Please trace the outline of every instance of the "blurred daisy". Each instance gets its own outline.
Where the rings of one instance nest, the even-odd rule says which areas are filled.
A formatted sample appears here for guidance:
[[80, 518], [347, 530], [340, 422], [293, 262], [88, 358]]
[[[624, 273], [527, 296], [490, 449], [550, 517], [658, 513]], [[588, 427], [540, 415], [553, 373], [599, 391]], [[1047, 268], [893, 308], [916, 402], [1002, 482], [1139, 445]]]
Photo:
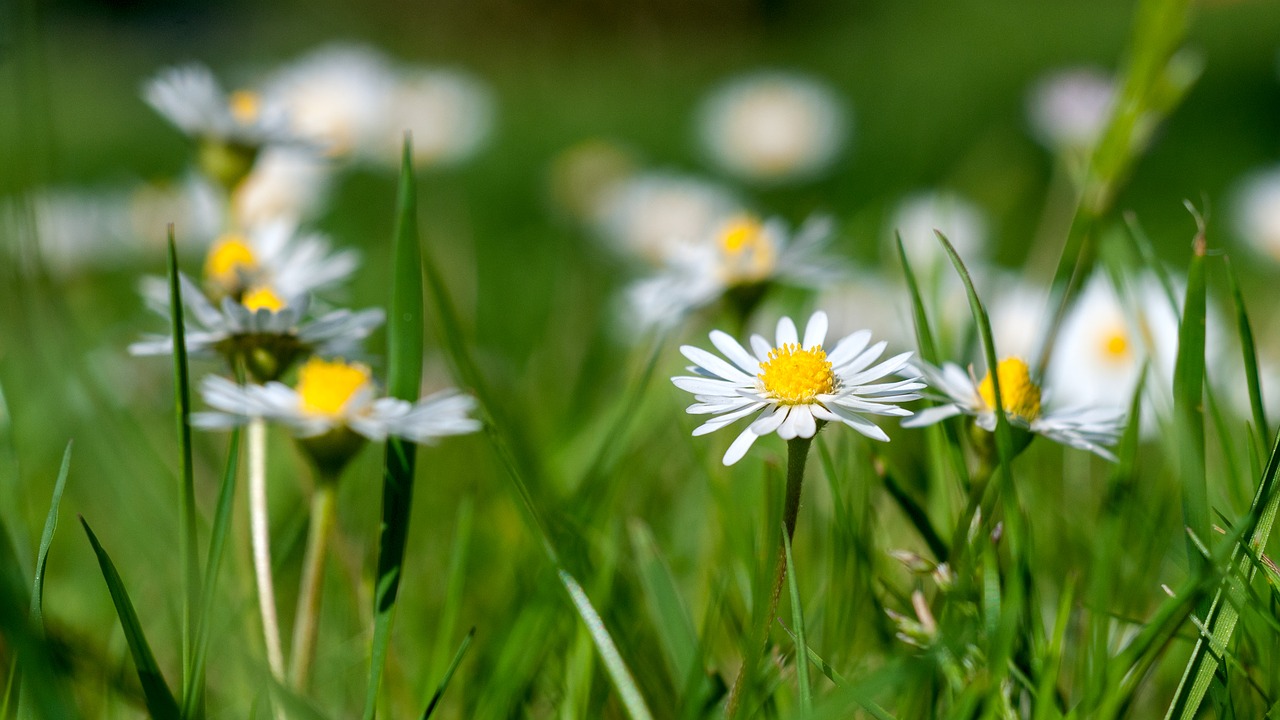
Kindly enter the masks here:
[[[223, 356], [233, 365], [243, 360], [256, 378], [267, 380], [274, 379], [287, 370], [296, 360], [309, 354], [350, 355], [358, 352], [359, 344], [385, 320], [383, 310], [375, 308], [355, 312], [345, 309], [335, 310], [308, 320], [311, 301], [308, 295], [286, 299], [267, 286], [249, 288], [240, 300], [225, 296], [216, 307], [186, 275], [179, 275], [184, 314], [186, 350], [193, 357]], [[134, 356], [167, 355], [173, 352], [172, 337], [167, 335], [152, 335], [128, 348]], [[153, 278], [144, 288], [143, 294], [152, 310], [167, 319], [171, 316], [166, 286], [158, 287], [163, 280]]]
[[1253, 251], [1274, 262], [1280, 262], [1280, 168], [1273, 168], [1248, 175], [1234, 191], [1233, 212], [1234, 228], [1239, 237], [1246, 241]]
[[671, 378], [676, 387], [694, 394], [696, 402], [687, 408], [687, 413], [714, 415], [692, 432], [698, 437], [755, 414], [755, 418], [730, 446], [722, 461], [730, 466], [742, 458], [758, 437], [775, 432], [784, 439], [813, 437], [822, 422], [841, 421], [867, 437], [887, 442], [888, 438], [866, 415], [909, 416], [911, 412], [895, 405], [920, 398], [915, 391], [925, 387], [918, 377], [877, 382], [908, 367], [909, 351], [872, 366], [886, 349], [883, 341], [869, 347], [870, 331], [859, 331], [836, 342], [829, 356], [824, 348], [828, 326], [827, 316], [819, 310], [809, 318], [802, 341], [790, 317], [780, 318], [774, 345], [759, 335], [751, 336], [752, 355], [727, 333], [712, 331], [710, 341], [728, 360], [694, 346], [681, 346], [681, 353], [696, 365], [688, 368], [697, 375]]
[[703, 103], [699, 115], [700, 134], [703, 145], [714, 162], [727, 172], [745, 179], [761, 182], [778, 182], [812, 177], [829, 168], [837, 157], [845, 141], [849, 122], [841, 103], [829, 87], [813, 79], [792, 73], [760, 72], [732, 80], [714, 91]]
[[478, 79], [457, 70], [418, 68], [405, 73], [398, 81], [392, 92], [382, 145], [382, 156], [399, 166], [401, 140], [406, 129], [411, 132], [414, 165], [421, 168], [453, 165], [468, 159], [477, 152], [489, 135], [493, 122], [493, 100], [489, 91]]
[[1095, 68], [1074, 68], [1056, 72], [1039, 80], [1028, 95], [1027, 110], [1032, 131], [1037, 140], [1052, 150], [1086, 150], [1096, 144], [1109, 121], [1117, 93], [1115, 82], [1111, 75]]
[[832, 221], [826, 217], [811, 217], [792, 235], [783, 220], [776, 218], [764, 221], [743, 214], [723, 222], [700, 244], [676, 247], [661, 274], [640, 281], [630, 288], [629, 295], [636, 316], [644, 324], [665, 325], [677, 320], [686, 313], [711, 303], [727, 293], [739, 293], [739, 311], [745, 317], [760, 298], [768, 283], [777, 283], [814, 287], [830, 283], [842, 274], [841, 262], [822, 253], [832, 233]]
[[327, 237], [317, 233], [301, 234], [296, 231], [296, 225], [288, 220], [276, 220], [255, 227], [246, 233], [228, 233], [219, 237], [211, 247], [206, 257], [204, 271], [205, 286], [211, 298], [219, 300], [226, 295], [237, 299], [251, 287], [268, 287], [285, 297], [298, 297], [339, 284], [347, 279], [358, 265], [358, 252], [349, 249], [334, 252]]
[[333, 168], [330, 162], [310, 151], [294, 147], [272, 147], [263, 151], [258, 158], [253, 169], [236, 190], [232, 199], [232, 215], [241, 227], [261, 226], [283, 218], [313, 218], [323, 206], [332, 185]]
[[202, 397], [216, 411], [193, 414], [192, 424], [207, 428], [226, 428], [244, 424], [256, 416], [288, 425], [298, 437], [314, 437], [346, 428], [369, 440], [380, 441], [389, 436], [401, 437], [419, 443], [431, 443], [441, 437], [471, 433], [481, 429], [481, 422], [469, 416], [477, 408], [475, 399], [454, 389], [441, 391], [413, 403], [394, 398], [379, 397], [369, 368], [361, 364], [313, 357], [300, 367], [296, 388], [277, 382], [269, 382], [264, 385], [241, 385], [217, 375], [206, 376], [200, 386]]
[[1042, 346], [1044, 329], [1047, 325], [1048, 298], [1044, 288], [1028, 283], [1019, 275], [1004, 273], [996, 276], [993, 284], [994, 289], [987, 306], [995, 345], [1011, 355], [1018, 357], [1033, 357], [1038, 355]]
[[901, 235], [904, 247], [913, 264], [919, 264], [922, 270], [940, 263], [949, 264], [944, 251], [935, 234], [935, 230], [941, 231], [967, 263], [984, 255], [988, 239], [988, 226], [984, 213], [974, 204], [956, 193], [940, 190], [916, 192], [904, 198], [893, 211], [889, 236], [892, 242], [896, 235]]
[[[1110, 407], [1082, 406], [1076, 408], [1048, 411], [1042, 408], [1042, 400], [1049, 400], [1031, 377], [1027, 364], [1020, 358], [1008, 357], [998, 361], [997, 370], [1002, 402], [1009, 422], [1015, 427], [1075, 448], [1087, 450], [1114, 462], [1115, 457], [1108, 448], [1116, 443], [1123, 427], [1123, 414]], [[972, 368], [967, 372], [955, 363], [945, 363], [941, 369], [920, 361], [916, 366], [932, 388], [937, 391], [943, 404], [922, 410], [902, 423], [903, 427], [924, 427], [958, 415], [971, 416], [979, 428], [992, 433], [996, 426], [994, 386], [989, 370], [980, 382], [974, 379]]]
[[886, 340], [891, 346], [915, 344], [912, 318], [905, 288], [899, 283], [890, 280], [879, 273], [859, 271], [852, 272], [837, 282], [824, 288], [816, 300], [817, 305], [824, 308], [829, 316], [831, 332], [838, 338], [863, 328], [870, 330], [873, 336]]
[[678, 246], [697, 243], [712, 233], [722, 222], [741, 212], [742, 205], [732, 192], [721, 186], [696, 177], [663, 172], [648, 172], [638, 174], [616, 184], [602, 199], [598, 213], [597, 225], [601, 234], [617, 252], [662, 268]]

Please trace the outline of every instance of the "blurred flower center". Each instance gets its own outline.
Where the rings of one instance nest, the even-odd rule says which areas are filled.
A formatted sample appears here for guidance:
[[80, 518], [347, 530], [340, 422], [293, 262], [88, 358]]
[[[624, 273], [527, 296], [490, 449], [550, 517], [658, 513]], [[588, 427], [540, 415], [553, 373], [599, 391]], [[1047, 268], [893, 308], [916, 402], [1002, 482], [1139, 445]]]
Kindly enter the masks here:
[[[1032, 382], [1028, 366], [1023, 360], [1011, 357], [998, 361], [997, 370], [1003, 407], [1009, 416], [1030, 422], [1040, 415], [1041, 389]], [[981, 399], [989, 409], [996, 406], [994, 385], [989, 371], [981, 382], [978, 389]]]
[[783, 405], [805, 404], [812, 401], [819, 395], [833, 392], [836, 380], [831, 363], [822, 347], [817, 345], [805, 350], [799, 343], [782, 345], [770, 351], [767, 361], [761, 365], [761, 371], [758, 376], [768, 394]]
[[205, 263], [205, 274], [207, 281], [223, 288], [232, 288], [240, 284], [242, 275], [255, 271], [259, 267], [256, 255], [242, 236], [230, 234], [221, 237], [210, 250]]
[[256, 92], [245, 90], [237, 90], [230, 95], [229, 100], [230, 113], [235, 120], [243, 125], [249, 125], [257, 121], [261, 113], [261, 96]]
[[1103, 336], [1102, 349], [1104, 355], [1108, 360], [1117, 361], [1127, 360], [1130, 356], [1131, 352], [1130, 345], [1127, 335], [1122, 328], [1117, 328]]
[[331, 362], [313, 357], [300, 368], [297, 389], [303, 413], [328, 417], [338, 417], [356, 393], [371, 383], [371, 374], [366, 366], [356, 363], [349, 364], [340, 359]]
[[727, 280], [734, 283], [759, 281], [765, 279], [773, 272], [776, 261], [776, 252], [770, 237], [759, 220], [749, 216], [743, 216], [727, 223], [722, 230], [719, 237], [720, 246], [723, 251], [724, 268]]
[[246, 291], [242, 299], [242, 306], [251, 311], [256, 311], [260, 309], [266, 309], [272, 312], [278, 312], [286, 306], [285, 301], [268, 286], [259, 286]]

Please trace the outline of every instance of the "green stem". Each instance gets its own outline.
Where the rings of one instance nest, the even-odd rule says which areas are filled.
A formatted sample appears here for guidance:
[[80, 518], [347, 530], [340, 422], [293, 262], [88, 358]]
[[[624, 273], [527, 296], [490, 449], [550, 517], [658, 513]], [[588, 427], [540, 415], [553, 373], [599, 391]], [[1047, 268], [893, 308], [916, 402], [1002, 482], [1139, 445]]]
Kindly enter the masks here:
[[[725, 720], [730, 720], [735, 717], [740, 707], [742, 691], [748, 674], [753, 671], [767, 643], [769, 630], [773, 623], [785, 579], [786, 564], [785, 547], [780, 540], [780, 546], [768, 608], [762, 622], [759, 641], [753, 651], [740, 668], [730, 692], [725, 711]], [[787, 542], [793, 539], [799, 510], [806, 461], [813, 438], [797, 438], [788, 441], [788, 460], [783, 519]]]
[[279, 680], [283, 680], [285, 667], [280, 639], [270, 552], [270, 539], [266, 480], [266, 421], [260, 417], [249, 420], [249, 491], [251, 538], [260, 615], [262, 620], [265, 646], [269, 665], [273, 675]]
[[319, 619], [325, 563], [329, 543], [335, 523], [336, 492], [337, 484], [335, 476], [321, 476], [313, 494], [309, 533], [305, 554], [290, 657], [289, 682], [292, 687], [300, 692], [306, 690], [314, 658]]

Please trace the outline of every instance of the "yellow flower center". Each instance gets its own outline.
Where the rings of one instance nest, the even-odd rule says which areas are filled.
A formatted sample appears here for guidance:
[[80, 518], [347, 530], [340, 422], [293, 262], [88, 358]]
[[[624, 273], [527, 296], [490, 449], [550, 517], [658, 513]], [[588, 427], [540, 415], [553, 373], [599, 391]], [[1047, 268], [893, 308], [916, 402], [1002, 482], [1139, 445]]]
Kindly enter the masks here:
[[727, 223], [720, 232], [719, 241], [723, 255], [724, 265], [723, 269], [727, 280], [733, 283], [751, 282], [766, 279], [773, 271], [776, 264], [776, 250], [762, 223], [756, 218], [749, 216], [742, 216]]
[[1128, 337], [1123, 327], [1116, 327], [1103, 335], [1101, 345], [1102, 354], [1106, 360], [1119, 362], [1130, 359], [1131, 349]]
[[286, 302], [268, 286], [259, 286], [246, 291], [241, 301], [243, 306], [250, 311], [256, 311], [264, 308], [272, 312], [278, 312], [286, 306]]
[[763, 385], [765, 392], [781, 404], [788, 405], [805, 404], [811, 402], [819, 395], [833, 392], [836, 382], [831, 363], [822, 347], [817, 345], [805, 350], [800, 344], [787, 344], [770, 351], [767, 361], [761, 365], [761, 371], [757, 376]]
[[[1028, 422], [1038, 417], [1040, 413], [1041, 389], [1032, 382], [1027, 364], [1022, 359], [1011, 357], [998, 361], [997, 370], [1003, 407], [1008, 415]], [[989, 371], [978, 386], [979, 394], [986, 407], [995, 409], [994, 387]]]
[[356, 363], [349, 364], [340, 359], [329, 361], [313, 357], [300, 368], [297, 389], [302, 411], [309, 414], [330, 417], [339, 416], [355, 394], [372, 382], [369, 367]]
[[258, 120], [261, 112], [261, 96], [256, 92], [245, 90], [237, 90], [230, 95], [229, 100], [230, 113], [235, 120], [243, 125], [248, 125]]
[[210, 250], [205, 263], [205, 275], [208, 282], [227, 288], [237, 287], [241, 280], [241, 275], [250, 273], [258, 269], [258, 259], [244, 237], [234, 234], [227, 234], [218, 239]]

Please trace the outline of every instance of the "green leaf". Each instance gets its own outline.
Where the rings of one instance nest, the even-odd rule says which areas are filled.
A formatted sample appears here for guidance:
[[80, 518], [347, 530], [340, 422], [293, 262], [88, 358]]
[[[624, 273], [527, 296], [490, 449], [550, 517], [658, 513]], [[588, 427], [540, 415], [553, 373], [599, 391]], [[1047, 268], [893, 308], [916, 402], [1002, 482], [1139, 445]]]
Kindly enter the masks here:
[[632, 676], [606, 627], [585, 593], [577, 582], [567, 571], [560, 569], [558, 575], [590, 633], [612, 682], [620, 696], [624, 707], [632, 720], [652, 720], [652, 716]]
[[784, 551], [790, 599], [792, 608], [792, 620], [795, 631], [797, 649], [796, 660], [800, 700], [801, 716], [808, 716], [813, 711], [813, 701], [808, 662], [805, 657], [808, 646], [803, 612], [794, 565], [791, 542], [786, 532], [783, 532]]
[[[423, 281], [417, 222], [416, 190], [413, 172], [411, 140], [406, 134], [397, 202], [397, 217], [393, 244], [394, 262], [388, 325], [388, 395], [411, 402], [418, 399], [423, 365]], [[390, 643], [390, 634], [402, 571], [411, 511], [416, 448], [414, 443], [397, 438], [389, 438], [385, 450], [381, 525], [374, 612], [374, 632], [366, 699], [363, 717], [367, 720], [375, 718], [380, 686]]]
[[[1179, 341], [1173, 381], [1175, 430], [1178, 442], [1184, 525], [1195, 539], [1207, 543], [1210, 539], [1210, 516], [1205, 469], [1204, 397], [1206, 289], [1205, 274], [1205, 240], [1202, 226], [1196, 238], [1188, 274], [1188, 281], [1179, 331]], [[1204, 560], [1188, 540], [1189, 567], [1193, 574], [1205, 573]]]
[[429, 720], [447, 688], [450, 681], [472, 641], [474, 637], [476, 628], [472, 627], [462, 641], [438, 686], [422, 714], [422, 720]]
[[48, 553], [56, 530], [60, 505], [69, 471], [72, 443], [68, 441], [55, 485], [51, 502], [38, 551], [35, 569], [30, 612], [30, 622], [37, 632], [44, 632], [43, 616], [43, 595]]
[[[1263, 400], [1255, 341], [1244, 298], [1234, 267], [1227, 255], [1223, 258], [1236, 316], [1237, 329], [1241, 344], [1241, 349], [1255, 434], [1261, 438], [1271, 437]], [[1263, 445], [1259, 442], [1257, 446], [1260, 453]]]
[[81, 516], [80, 521], [93, 548], [109, 591], [133, 658], [148, 710], [153, 720], [167, 720], [179, 718], [180, 714], [179, 708], [156, 662], [123, 582], [108, 554], [102, 547], [86, 520]]

